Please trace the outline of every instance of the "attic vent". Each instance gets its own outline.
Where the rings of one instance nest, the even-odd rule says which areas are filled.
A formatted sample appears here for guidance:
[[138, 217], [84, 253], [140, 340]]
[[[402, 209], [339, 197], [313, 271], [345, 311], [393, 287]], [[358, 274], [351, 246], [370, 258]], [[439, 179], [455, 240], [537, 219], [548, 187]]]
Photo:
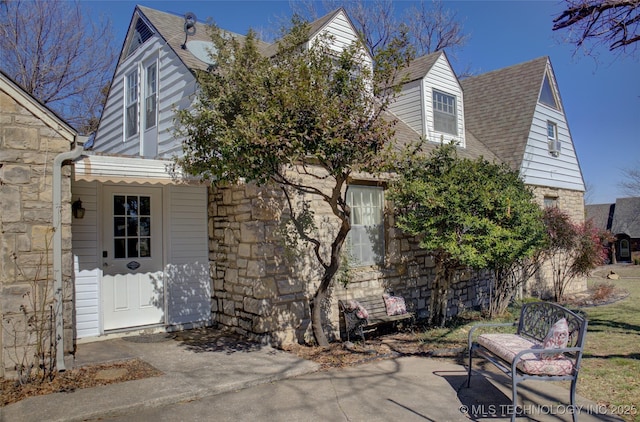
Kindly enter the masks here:
[[149, 39], [153, 35], [153, 31], [146, 25], [142, 19], [138, 18], [136, 24], [134, 32], [127, 51], [127, 56], [131, 55], [137, 48]]

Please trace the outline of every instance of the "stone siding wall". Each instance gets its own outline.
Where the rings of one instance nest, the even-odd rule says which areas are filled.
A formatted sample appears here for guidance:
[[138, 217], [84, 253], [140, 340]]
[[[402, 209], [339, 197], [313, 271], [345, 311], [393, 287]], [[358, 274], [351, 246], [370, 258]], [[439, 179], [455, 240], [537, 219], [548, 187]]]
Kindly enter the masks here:
[[[322, 273], [311, 248], [288, 248], [283, 241], [282, 220], [287, 214], [281, 192], [276, 188], [247, 184], [222, 188], [211, 188], [209, 198], [209, 221], [210, 257], [213, 281], [213, 318], [217, 323], [248, 337], [276, 344], [284, 344], [311, 340], [309, 303]], [[353, 268], [349, 272], [350, 283], [343, 287], [336, 279], [330, 295], [330, 302], [325, 305], [325, 315], [329, 325], [326, 329], [335, 339], [339, 334], [339, 316], [337, 300], [382, 293], [387, 289], [405, 297], [409, 307], [423, 317], [428, 316], [434, 270], [432, 258], [418, 247], [418, 242], [405, 236], [393, 227], [392, 217], [386, 216], [385, 266]], [[483, 307], [486, 303], [490, 281], [486, 275], [461, 273], [450, 294], [448, 310], [449, 316], [453, 316], [465, 309]], [[337, 228], [336, 219], [326, 204], [315, 199], [311, 206], [320, 236], [327, 241]], [[328, 259], [328, 251], [320, 250], [324, 255]]]
[[[70, 142], [43, 122], [4, 91], [0, 90], [0, 313], [3, 327], [0, 331], [0, 376], [10, 376], [17, 362], [24, 357], [30, 358], [33, 351], [34, 333], [27, 328], [23, 310], [32, 311], [43, 307], [32, 303], [34, 295], [51, 299], [53, 284], [52, 251], [53, 224], [52, 195], [52, 165], [56, 155], [70, 150]], [[70, 168], [66, 166], [63, 170], [62, 187], [63, 191], [62, 228], [64, 296], [65, 345], [68, 351], [73, 348], [72, 281], [70, 182]]]
[[[577, 223], [583, 223], [585, 219], [584, 192], [571, 190], [554, 188], [539, 186], [532, 186], [537, 202], [543, 207], [545, 197], [550, 198], [555, 198], [557, 203], [558, 208], [566, 212], [573, 221]], [[538, 274], [528, 281], [524, 289], [525, 294], [545, 298], [553, 297], [553, 286], [551, 266], [549, 263], [544, 263]], [[567, 293], [583, 291], [587, 289], [587, 277], [580, 277], [573, 280], [567, 287], [566, 291]]]

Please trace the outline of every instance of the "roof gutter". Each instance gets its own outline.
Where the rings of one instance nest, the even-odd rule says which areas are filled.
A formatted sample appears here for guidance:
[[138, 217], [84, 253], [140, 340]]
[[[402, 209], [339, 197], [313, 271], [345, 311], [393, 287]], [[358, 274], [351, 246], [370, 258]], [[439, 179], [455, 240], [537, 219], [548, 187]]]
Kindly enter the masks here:
[[64, 360], [64, 332], [63, 309], [63, 291], [62, 268], [62, 167], [65, 161], [74, 160], [80, 157], [84, 149], [83, 144], [88, 138], [84, 136], [75, 136], [75, 148], [71, 151], [58, 154], [54, 159], [53, 168], [52, 194], [53, 208], [53, 259], [54, 293], [55, 307], [54, 311], [55, 317], [56, 366], [58, 371], [66, 371]]

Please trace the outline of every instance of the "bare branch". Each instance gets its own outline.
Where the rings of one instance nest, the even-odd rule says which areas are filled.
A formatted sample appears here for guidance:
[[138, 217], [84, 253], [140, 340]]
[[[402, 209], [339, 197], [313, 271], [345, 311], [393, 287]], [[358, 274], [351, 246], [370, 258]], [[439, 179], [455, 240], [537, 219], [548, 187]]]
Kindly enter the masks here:
[[606, 45], [610, 51], [619, 50], [629, 53], [635, 52], [636, 43], [640, 38], [640, 0], [565, 0], [567, 7], [560, 15], [553, 20], [553, 31], [564, 29], [569, 31], [568, 41], [578, 47], [584, 46], [585, 42], [592, 42], [593, 46]]
[[85, 133], [96, 129], [87, 122], [96, 122], [101, 112], [104, 99], [103, 90], [109, 83], [116, 60], [111, 23], [107, 20], [96, 23], [88, 20], [79, 2], [52, 2], [44, 0], [31, 1], [27, 4], [18, 0], [4, 3], [0, 10], [0, 51], [3, 58], [3, 69], [9, 74], [29, 93], [57, 112], [73, 126]]
[[640, 197], [640, 162], [639, 160], [634, 168], [627, 168], [622, 171], [624, 178], [624, 180], [619, 183], [619, 187], [620, 187], [626, 196], [633, 197]]

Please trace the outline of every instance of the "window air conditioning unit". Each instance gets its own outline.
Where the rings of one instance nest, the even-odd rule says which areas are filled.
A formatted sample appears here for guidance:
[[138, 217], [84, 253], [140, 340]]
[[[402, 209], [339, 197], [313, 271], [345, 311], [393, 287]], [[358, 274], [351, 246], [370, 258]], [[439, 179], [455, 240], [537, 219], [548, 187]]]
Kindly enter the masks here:
[[548, 146], [550, 154], [555, 157], [559, 156], [561, 151], [561, 143], [559, 139], [550, 139], [548, 142]]

